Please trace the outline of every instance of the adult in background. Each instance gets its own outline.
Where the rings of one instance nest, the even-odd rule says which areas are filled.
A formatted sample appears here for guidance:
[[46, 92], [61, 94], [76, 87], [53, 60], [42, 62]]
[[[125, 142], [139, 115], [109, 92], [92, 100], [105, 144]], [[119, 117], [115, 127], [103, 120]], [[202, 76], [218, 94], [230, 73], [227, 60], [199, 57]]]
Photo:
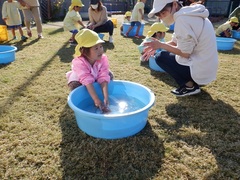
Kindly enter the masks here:
[[206, 85], [216, 79], [218, 64], [218, 56], [215, 33], [212, 23], [208, 20], [209, 13], [205, 6], [198, 4], [195, 5], [182, 7], [181, 3], [176, 0], [154, 0], [153, 4], [153, 8], [148, 15], [150, 17], [157, 15], [167, 26], [175, 23], [175, 27], [172, 40], [166, 43], [155, 40], [151, 42], [146, 42], [144, 46], [148, 46], [145, 51], [145, 57], [147, 58], [155, 53], [155, 50], [160, 48], [167, 51], [161, 51], [156, 57], [156, 63], [166, 72], [173, 77], [179, 86], [179, 88], [173, 90], [170, 92], [179, 97], [197, 94], [201, 92], [199, 85]]
[[[239, 23], [240, 21], [240, 3], [239, 6], [235, 8], [233, 12], [229, 15], [229, 19], [231, 19], [233, 17], [237, 17], [238, 19], [238, 21]], [[238, 25], [239, 26], [235, 26], [231, 29], [236, 30], [240, 30], [240, 23]]]
[[90, 21], [87, 27], [92, 30], [98, 33], [103, 32], [108, 32], [109, 34], [109, 42], [112, 43], [113, 43], [113, 36], [112, 38], [114, 26], [112, 21], [107, 17], [107, 9], [102, 3], [100, 0], [91, 0], [90, 2], [90, 6], [88, 10], [89, 20]]
[[29, 8], [23, 10], [24, 20], [25, 25], [27, 29], [27, 33], [29, 37], [32, 37], [31, 27], [30, 24], [32, 17], [33, 17], [36, 24], [38, 36], [39, 40], [41, 38], [43, 38], [42, 31], [42, 22], [41, 18], [40, 11], [39, 7], [40, 5], [38, 0], [18, 0], [22, 6], [25, 6]]

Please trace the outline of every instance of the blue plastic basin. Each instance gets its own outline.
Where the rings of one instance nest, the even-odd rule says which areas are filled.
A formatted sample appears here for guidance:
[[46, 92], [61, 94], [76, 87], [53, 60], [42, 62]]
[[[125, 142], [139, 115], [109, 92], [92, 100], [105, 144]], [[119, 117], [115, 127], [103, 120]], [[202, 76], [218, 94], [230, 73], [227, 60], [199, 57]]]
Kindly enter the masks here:
[[149, 60], [149, 66], [152, 70], [161, 72], [165, 72], [161, 67], [160, 68], [156, 62], [155, 57], [150, 57]]
[[[131, 25], [129, 24], [131, 23], [123, 23], [123, 32], [125, 35]], [[137, 28], [136, 24], [130, 32], [129, 32], [128, 36], [131, 36], [129, 37], [134, 36], [136, 35], [136, 33]], [[138, 34], [139, 36], [143, 36], [144, 26], [145, 24], [142, 23]]]
[[216, 38], [217, 44], [217, 49], [220, 50], [232, 50], [234, 46], [234, 44], [236, 41], [236, 39], [230, 38], [218, 37]]
[[15, 60], [15, 51], [18, 49], [14, 46], [4, 45], [0, 45], [0, 64], [7, 64]]
[[240, 39], [240, 31], [232, 30], [232, 37], [236, 39]]
[[[68, 97], [68, 104], [74, 112], [78, 126], [82, 131], [89, 135], [97, 138], [110, 139], [117, 139], [126, 137], [131, 136], [137, 133], [142, 130], [145, 126], [147, 122], [148, 114], [149, 109], [152, 107], [155, 101], [155, 96], [153, 92], [148, 88], [140, 84], [132, 82], [126, 81], [115, 80], [110, 82], [108, 87], [110, 104], [109, 106], [111, 110], [112, 99], [118, 99], [125, 98], [135, 99], [135, 101], [130, 103], [139, 103], [138, 108], [131, 112], [115, 113], [103, 114], [86, 111], [87, 107], [91, 107], [94, 104], [85, 86], [81, 86], [77, 88], [70, 93]], [[99, 97], [103, 100], [103, 98], [100, 86], [98, 83], [94, 83], [94, 86]]]

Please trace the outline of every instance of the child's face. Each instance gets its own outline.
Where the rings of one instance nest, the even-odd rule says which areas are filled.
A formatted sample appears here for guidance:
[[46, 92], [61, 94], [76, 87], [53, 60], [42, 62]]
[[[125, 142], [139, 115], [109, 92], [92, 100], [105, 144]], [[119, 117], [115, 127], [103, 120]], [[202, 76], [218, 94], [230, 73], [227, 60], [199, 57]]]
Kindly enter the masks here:
[[165, 32], [158, 32], [155, 34], [155, 38], [159, 40], [164, 38], [165, 36]]
[[76, 11], [80, 11], [81, 7], [79, 6], [74, 6], [74, 10]]
[[129, 22], [131, 17], [130, 16], [126, 16], [126, 18]]
[[101, 43], [100, 44], [94, 45], [94, 46], [90, 48], [89, 57], [92, 61], [95, 61], [101, 59], [102, 55], [104, 51], [103, 52], [103, 47]]

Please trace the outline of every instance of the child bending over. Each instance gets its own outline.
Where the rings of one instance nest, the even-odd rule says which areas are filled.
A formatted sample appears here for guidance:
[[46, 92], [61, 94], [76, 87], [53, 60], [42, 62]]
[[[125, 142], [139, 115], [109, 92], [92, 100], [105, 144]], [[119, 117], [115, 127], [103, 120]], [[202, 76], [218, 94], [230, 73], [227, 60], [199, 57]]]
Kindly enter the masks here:
[[[91, 30], [87, 29], [83, 29], [77, 33], [75, 37], [78, 44], [75, 49], [75, 53], [76, 57], [72, 60], [72, 70], [66, 73], [69, 89], [72, 90], [82, 85], [86, 86], [89, 93], [94, 102], [95, 106], [99, 108], [104, 112], [109, 112], [108, 105], [109, 105], [108, 92], [108, 84], [113, 77], [113, 76], [109, 70], [109, 66], [108, 59], [104, 52], [102, 44], [104, 41], [100, 39], [97, 33]], [[103, 103], [99, 98], [94, 88], [93, 83], [98, 82], [101, 86], [102, 91], [104, 98]]]
[[72, 45], [76, 45], [75, 35], [77, 34], [80, 28], [85, 28], [85, 26], [82, 21], [81, 15], [79, 14], [80, 8], [84, 6], [81, 1], [82, 0], [72, 0], [72, 2], [69, 8], [69, 10], [66, 15], [63, 22], [64, 26], [64, 29], [71, 32], [72, 34], [72, 36], [69, 41]]

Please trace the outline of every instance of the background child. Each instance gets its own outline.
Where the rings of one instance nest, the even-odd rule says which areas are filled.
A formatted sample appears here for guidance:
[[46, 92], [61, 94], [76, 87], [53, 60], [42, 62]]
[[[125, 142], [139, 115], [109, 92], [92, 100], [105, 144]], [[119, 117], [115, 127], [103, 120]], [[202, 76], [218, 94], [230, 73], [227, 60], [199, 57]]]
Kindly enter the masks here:
[[127, 11], [124, 16], [124, 19], [122, 25], [120, 27], [121, 34], [123, 34], [123, 23], [130, 23], [131, 13], [130, 11]]
[[[229, 19], [232, 17], [237, 17], [239, 22], [240, 20], [240, 4], [239, 2], [239, 6], [235, 8], [231, 14], [229, 15]], [[240, 24], [237, 25], [239, 26], [235, 26], [231, 29], [236, 30], [240, 31]]]
[[13, 39], [17, 39], [15, 32], [15, 29], [18, 29], [21, 36], [21, 40], [23, 40], [23, 41], [27, 39], [28, 38], [23, 35], [22, 24], [22, 22], [19, 10], [23, 8], [18, 1], [8, 0], [3, 3], [2, 12], [2, 17], [3, 19], [6, 23], [9, 29], [11, 29], [12, 35], [13, 35]]
[[[166, 33], [169, 29], [170, 28], [167, 28], [164, 24], [160, 22], [155, 22], [157, 23], [152, 24], [149, 31], [148, 30], [147, 36], [144, 40], [138, 47], [140, 53], [143, 54], [145, 48], [144, 44], [145, 42], [149, 42], [153, 41], [152, 38], [154, 38], [162, 42], [165, 42], [164, 38]], [[142, 55], [141, 54], [140, 59], [141, 61], [145, 61]], [[156, 49], [156, 53], [160, 51], [162, 49], [158, 49], [157, 51]]]
[[64, 26], [64, 29], [71, 32], [72, 34], [72, 36], [69, 41], [72, 45], [76, 45], [77, 43], [75, 39], [75, 36], [78, 32], [81, 27], [84, 28], [85, 28], [85, 26], [82, 21], [82, 19], [79, 13], [80, 9], [80, 8], [84, 6], [81, 1], [82, 0], [72, 0], [71, 4], [69, 8], [69, 10], [66, 15], [63, 22]]
[[136, 24], [137, 26], [136, 34], [135, 36], [136, 38], [140, 38], [139, 34], [138, 34], [141, 27], [141, 22], [144, 18], [144, 8], [146, 0], [138, 0], [138, 1], [135, 5], [133, 9], [130, 21], [131, 21], [131, 25], [124, 36], [127, 37], [129, 33], [133, 28]]
[[238, 18], [234, 17], [231, 17], [230, 20], [219, 26], [216, 30], [216, 36], [225, 37], [231, 37], [231, 33], [232, 27], [236, 26], [237, 27], [239, 23]]
[[[97, 33], [91, 30], [87, 29], [83, 29], [78, 32], [75, 38], [78, 44], [75, 49], [75, 53], [76, 57], [72, 60], [72, 70], [66, 73], [68, 81], [68, 85], [71, 91], [72, 90], [81, 85], [85, 85], [87, 89], [94, 102], [95, 106], [99, 108], [104, 112], [109, 112], [107, 107], [109, 103], [108, 94], [108, 84], [112, 76], [110, 75], [108, 59], [104, 52], [102, 44], [104, 41], [100, 39]], [[101, 86], [104, 99], [103, 104], [97, 95], [93, 85], [94, 82], [98, 82]]]

